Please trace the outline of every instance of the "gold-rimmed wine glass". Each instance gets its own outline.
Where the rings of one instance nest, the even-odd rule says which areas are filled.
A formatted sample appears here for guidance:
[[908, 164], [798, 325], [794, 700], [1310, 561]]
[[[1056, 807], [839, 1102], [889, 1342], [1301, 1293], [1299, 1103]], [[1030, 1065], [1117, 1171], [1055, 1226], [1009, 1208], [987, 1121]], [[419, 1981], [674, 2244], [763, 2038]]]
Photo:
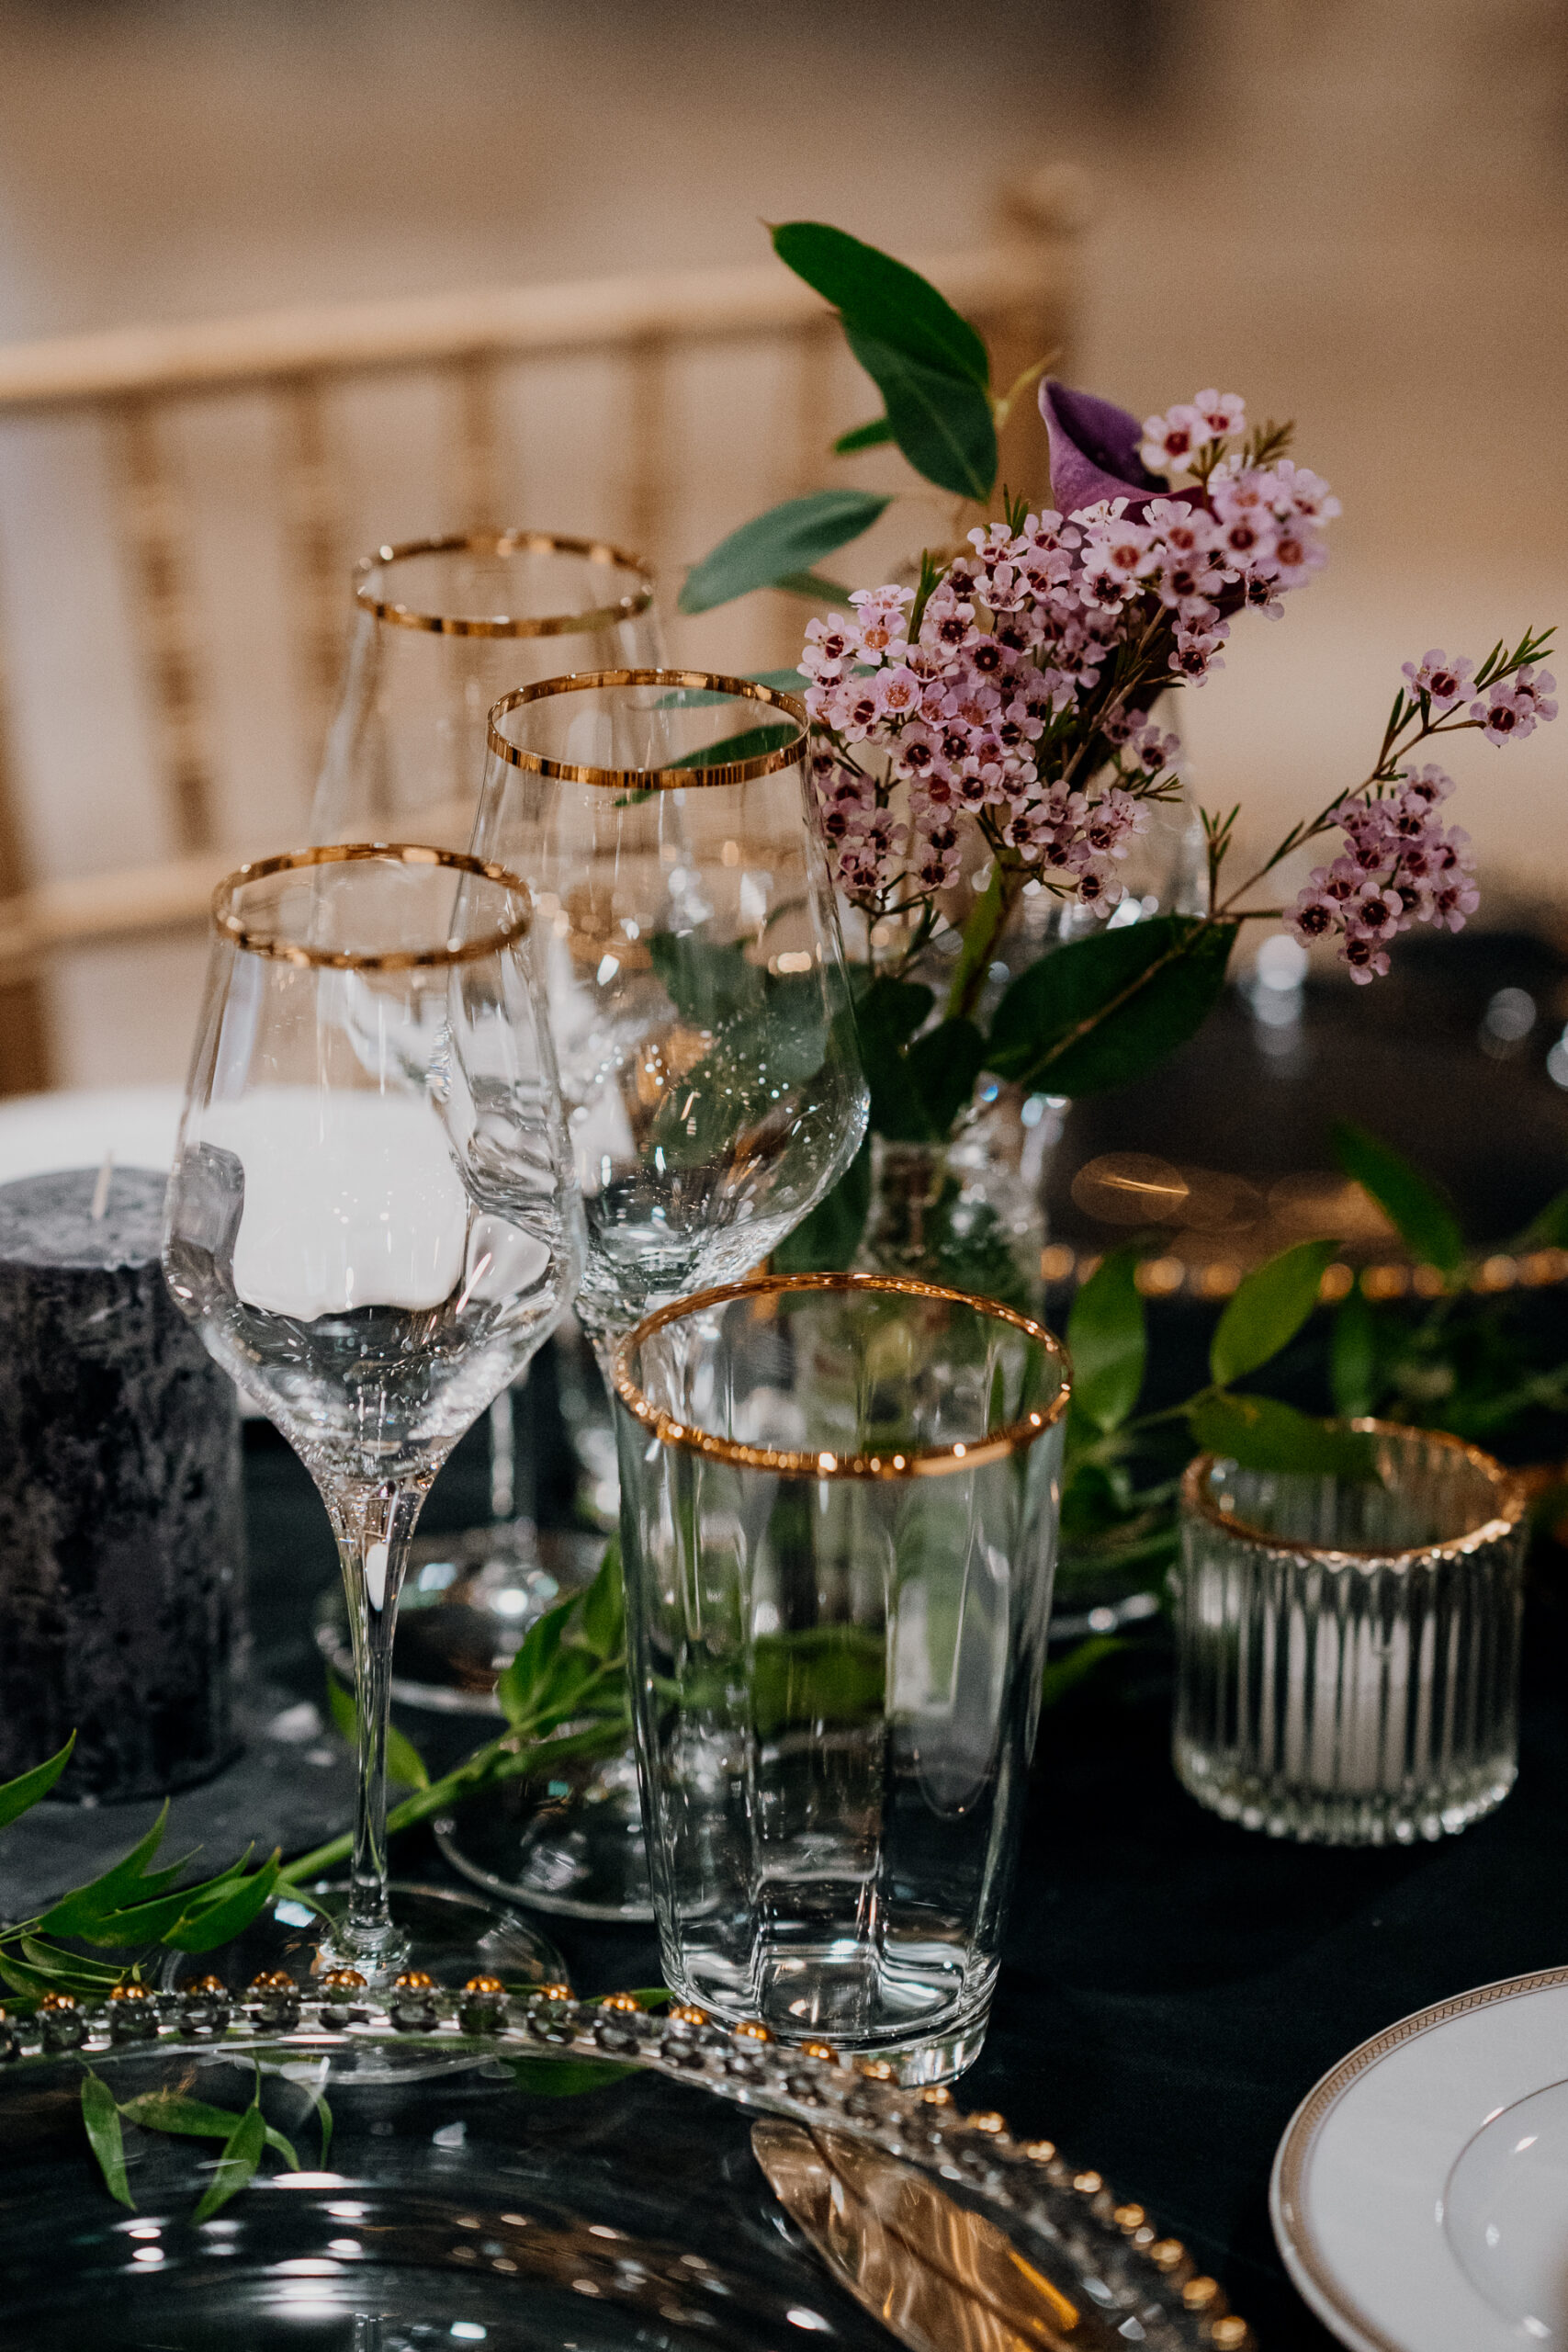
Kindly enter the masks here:
[[[653, 1307], [742, 1276], [775, 1250], [838, 1182], [862, 1143], [867, 1113], [832, 890], [808, 800], [807, 719], [797, 701], [749, 680], [700, 672], [630, 669], [556, 678], [510, 693], [495, 707], [477, 848], [519, 865], [536, 896], [539, 956], [589, 1238], [578, 1315], [605, 1363], [616, 1339]], [[519, 1820], [516, 1800], [440, 1831], [448, 1858], [486, 1886], [575, 1917], [649, 1917], [640, 1818], [629, 1756], [582, 1772], [576, 1786]]]
[[[523, 528], [479, 529], [379, 547], [354, 569], [355, 620], [338, 708], [329, 733], [312, 809], [311, 841], [417, 840], [467, 852], [472, 840], [485, 764], [489, 709], [503, 692], [564, 670], [659, 661], [661, 642], [652, 578], [637, 556], [602, 539]], [[584, 1564], [568, 1535], [540, 1543], [532, 1521], [527, 1464], [519, 1460], [512, 1393], [498, 1396], [489, 1419], [491, 1524], [416, 1539], [397, 1663], [400, 1695], [443, 1709], [491, 1711], [493, 1675], [508, 1662], [533, 1619]], [[598, 1375], [570, 1317], [558, 1340], [581, 1386], [598, 1387]], [[348, 1630], [329, 1599], [318, 1633], [328, 1657], [347, 1666]]]
[[357, 1796], [350, 1885], [321, 1958], [382, 1980], [410, 1958], [410, 1939], [389, 1913], [385, 1841], [387, 1730], [393, 1626], [410, 1539], [434, 1475], [466, 1429], [525, 1366], [575, 1292], [581, 1262], [581, 1217], [547, 1025], [531, 969], [527, 889], [500, 866], [437, 848], [359, 844], [320, 847], [242, 868], [218, 888], [209, 983], [167, 1199], [164, 1262], [171, 1291], [218, 1362], [257, 1400], [299, 1453], [326, 1503], [340, 1555], [353, 1640], [358, 1740]]

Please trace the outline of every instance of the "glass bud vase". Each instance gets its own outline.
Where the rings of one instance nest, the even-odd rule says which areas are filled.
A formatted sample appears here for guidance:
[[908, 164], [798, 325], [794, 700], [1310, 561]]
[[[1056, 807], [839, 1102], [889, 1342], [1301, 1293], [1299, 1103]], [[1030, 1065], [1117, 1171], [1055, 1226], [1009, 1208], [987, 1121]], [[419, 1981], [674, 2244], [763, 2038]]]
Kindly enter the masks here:
[[856, 1262], [856, 1271], [908, 1277], [997, 1302], [1035, 1317], [1044, 1302], [1041, 1266], [1044, 1240], [1043, 1181], [1049, 1149], [1061, 1129], [1061, 1109], [1043, 1095], [982, 1079], [968, 1114], [955, 1134], [942, 1141], [915, 1143], [873, 1139], [871, 1203]]

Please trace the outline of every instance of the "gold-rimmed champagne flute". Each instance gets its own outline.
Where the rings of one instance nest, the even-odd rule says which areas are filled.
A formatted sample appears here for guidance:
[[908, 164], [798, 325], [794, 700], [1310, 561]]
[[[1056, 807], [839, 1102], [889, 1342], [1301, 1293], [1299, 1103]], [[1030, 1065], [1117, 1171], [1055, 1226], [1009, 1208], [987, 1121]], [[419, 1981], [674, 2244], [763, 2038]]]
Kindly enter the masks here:
[[164, 1260], [171, 1290], [212, 1354], [260, 1404], [300, 1454], [326, 1503], [340, 1555], [353, 1636], [359, 1772], [351, 1880], [320, 1957], [382, 1980], [411, 1957], [410, 1937], [390, 1916], [385, 1842], [387, 1730], [393, 1626], [410, 1539], [435, 1472], [468, 1427], [525, 1366], [575, 1292], [581, 1262], [581, 1217], [550, 1045], [530, 962], [528, 892], [500, 866], [437, 848], [323, 846], [243, 868], [217, 889], [209, 978], [167, 1200]]
[[[355, 566], [355, 620], [339, 701], [320, 772], [309, 835], [313, 842], [415, 840], [466, 852], [471, 845], [485, 764], [489, 709], [503, 692], [565, 670], [660, 661], [661, 640], [652, 578], [637, 556], [599, 538], [523, 528], [479, 529], [380, 547]], [[492, 1710], [492, 1677], [510, 1658], [536, 1614], [557, 1597], [560, 1580], [586, 1566], [571, 1538], [537, 1539], [518, 1454], [512, 1393], [497, 1397], [489, 1419], [491, 1524], [415, 1540], [397, 1664], [399, 1694], [445, 1709]], [[592, 1394], [600, 1377], [570, 1318], [558, 1337], [576, 1388]], [[347, 1667], [348, 1629], [329, 1598], [318, 1633], [330, 1659]]]
[[[477, 849], [518, 863], [536, 897], [539, 956], [589, 1238], [578, 1315], [605, 1362], [616, 1340], [651, 1308], [741, 1276], [768, 1256], [838, 1182], [861, 1144], [867, 1113], [832, 890], [808, 798], [807, 721], [797, 701], [749, 680], [698, 672], [635, 669], [559, 677], [510, 693], [495, 707]], [[581, 1786], [522, 1821], [510, 1804], [441, 1831], [447, 1856], [487, 1887], [580, 1917], [649, 1917], [634, 1773], [626, 1758], [586, 1772]]]

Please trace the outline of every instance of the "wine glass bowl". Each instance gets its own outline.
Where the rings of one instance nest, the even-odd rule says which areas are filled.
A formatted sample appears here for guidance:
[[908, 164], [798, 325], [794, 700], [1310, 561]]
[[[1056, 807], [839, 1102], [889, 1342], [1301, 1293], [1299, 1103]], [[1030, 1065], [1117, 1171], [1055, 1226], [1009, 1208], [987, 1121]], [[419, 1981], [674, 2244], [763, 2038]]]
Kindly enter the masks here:
[[477, 845], [526, 867], [538, 909], [540, 957], [590, 1239], [580, 1317], [598, 1340], [625, 1329], [654, 1304], [738, 1277], [771, 1252], [837, 1182], [860, 1145], [866, 1115], [831, 889], [806, 797], [807, 724], [796, 702], [754, 682], [690, 672], [631, 670], [561, 677], [514, 691], [495, 706]]
[[349, 1916], [333, 1933], [333, 1956], [380, 1973], [406, 1955], [386, 1906], [384, 1764], [391, 1633], [410, 1535], [434, 1476], [462, 1432], [525, 1367], [574, 1294], [581, 1261], [580, 1213], [550, 1046], [530, 966], [528, 892], [513, 874], [463, 854], [406, 844], [321, 847], [239, 870], [215, 894], [212, 967], [167, 1202], [164, 1260], [171, 1290], [215, 1357], [261, 1404], [306, 1462], [328, 1508], [342, 1558], [356, 1670], [361, 1785]]

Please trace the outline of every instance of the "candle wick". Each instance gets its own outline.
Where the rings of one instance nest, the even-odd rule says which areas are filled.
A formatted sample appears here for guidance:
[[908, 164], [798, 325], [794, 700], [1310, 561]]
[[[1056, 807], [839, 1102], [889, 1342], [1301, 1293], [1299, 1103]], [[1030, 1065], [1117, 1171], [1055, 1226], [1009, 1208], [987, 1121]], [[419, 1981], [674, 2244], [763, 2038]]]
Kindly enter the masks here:
[[107, 1150], [96, 1179], [91, 1204], [90, 1215], [93, 1221], [102, 1221], [107, 1210], [114, 1169], [114, 1156], [112, 1148]]

